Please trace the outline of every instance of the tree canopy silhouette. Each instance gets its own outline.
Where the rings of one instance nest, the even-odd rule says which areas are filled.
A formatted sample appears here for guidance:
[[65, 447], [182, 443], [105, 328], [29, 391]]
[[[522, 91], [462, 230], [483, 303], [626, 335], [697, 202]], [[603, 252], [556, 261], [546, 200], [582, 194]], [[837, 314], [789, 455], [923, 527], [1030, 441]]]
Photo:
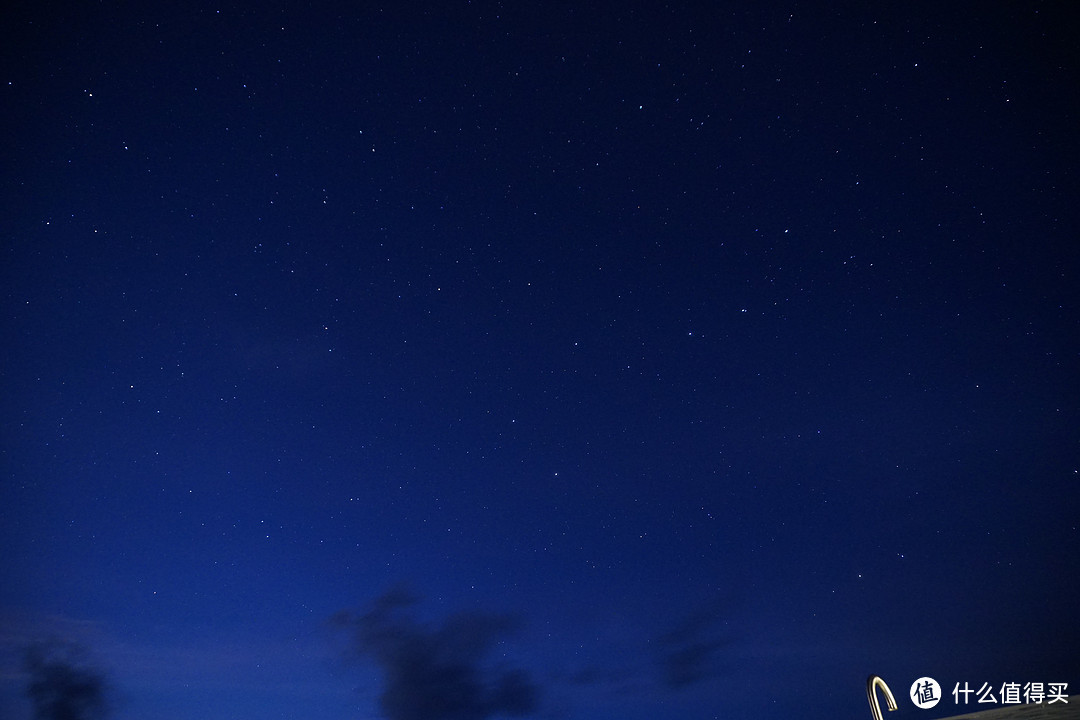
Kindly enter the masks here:
[[24, 658], [24, 666], [29, 675], [26, 692], [32, 703], [34, 720], [103, 720], [108, 714], [105, 694], [106, 684], [103, 674], [88, 663], [85, 650], [76, 644], [58, 641], [37, 642], [27, 649]]

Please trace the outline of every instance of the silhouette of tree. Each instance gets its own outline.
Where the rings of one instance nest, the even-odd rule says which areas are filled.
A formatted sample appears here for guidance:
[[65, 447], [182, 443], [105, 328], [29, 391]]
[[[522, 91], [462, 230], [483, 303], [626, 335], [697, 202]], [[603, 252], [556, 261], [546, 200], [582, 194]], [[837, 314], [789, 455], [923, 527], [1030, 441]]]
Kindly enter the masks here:
[[106, 685], [103, 675], [88, 663], [84, 649], [73, 643], [57, 641], [37, 642], [27, 649], [24, 659], [24, 666], [30, 677], [27, 683], [26, 692], [33, 705], [35, 720], [102, 720], [108, 716], [105, 694]]

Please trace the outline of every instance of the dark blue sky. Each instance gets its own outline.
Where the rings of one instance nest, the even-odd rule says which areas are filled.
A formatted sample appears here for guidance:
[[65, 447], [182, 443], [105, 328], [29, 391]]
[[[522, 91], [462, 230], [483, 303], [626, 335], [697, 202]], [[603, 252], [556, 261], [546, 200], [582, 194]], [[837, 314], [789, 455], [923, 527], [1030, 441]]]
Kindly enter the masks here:
[[1076, 603], [1080, 550], [1080, 387], [1077, 24], [1066, 3], [899, 3], [727, 3], [367, 4], [281, 1], [253, 4], [28, 3], [3, 12], [2, 468], [0, 505], [0, 716], [29, 719], [23, 648], [48, 638], [80, 643], [106, 682], [114, 718], [479, 720], [507, 715], [570, 720], [866, 717], [865, 676], [882, 674], [902, 702], [896, 720], [960, 714], [952, 698], [924, 712], [905, 699], [912, 680], [931, 675], [943, 685], [1080, 681]]

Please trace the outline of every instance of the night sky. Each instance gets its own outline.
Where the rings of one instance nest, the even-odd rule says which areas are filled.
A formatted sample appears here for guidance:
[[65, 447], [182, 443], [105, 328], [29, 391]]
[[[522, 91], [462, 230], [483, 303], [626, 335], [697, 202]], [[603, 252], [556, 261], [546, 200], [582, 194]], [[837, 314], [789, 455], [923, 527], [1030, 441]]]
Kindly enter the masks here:
[[[938, 718], [997, 706], [956, 706], [953, 684], [1059, 682], [1080, 693], [1080, 211], [1080, 23], [1070, 2], [724, 3], [261, 2], [44, 3], [10, 5], [2, 14], [0, 448], [0, 718], [29, 720], [35, 652], [63, 653], [118, 720], [488, 720], [867, 719], [866, 676], [884, 676], [902, 706], [889, 720]], [[907, 689], [921, 675], [937, 678], [947, 698], [933, 710], [916, 709]]]

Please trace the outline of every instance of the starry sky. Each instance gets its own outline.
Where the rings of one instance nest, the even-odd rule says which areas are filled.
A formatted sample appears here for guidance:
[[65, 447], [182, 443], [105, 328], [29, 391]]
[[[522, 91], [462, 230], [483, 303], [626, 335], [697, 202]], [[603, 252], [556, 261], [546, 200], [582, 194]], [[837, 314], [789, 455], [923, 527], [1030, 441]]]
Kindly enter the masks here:
[[[895, 719], [958, 715], [953, 684], [1080, 682], [1080, 559], [1080, 290], [1078, 22], [1068, 3], [731, 3], [261, 2], [68, 3], [45, 0], [3, 10], [0, 417], [0, 717], [30, 719], [28, 648], [64, 648], [116, 718], [385, 720], [809, 718], [868, 717], [865, 677], [882, 675], [902, 703]], [[948, 697], [933, 711], [914, 708], [906, 691], [919, 676], [936, 677]]]

